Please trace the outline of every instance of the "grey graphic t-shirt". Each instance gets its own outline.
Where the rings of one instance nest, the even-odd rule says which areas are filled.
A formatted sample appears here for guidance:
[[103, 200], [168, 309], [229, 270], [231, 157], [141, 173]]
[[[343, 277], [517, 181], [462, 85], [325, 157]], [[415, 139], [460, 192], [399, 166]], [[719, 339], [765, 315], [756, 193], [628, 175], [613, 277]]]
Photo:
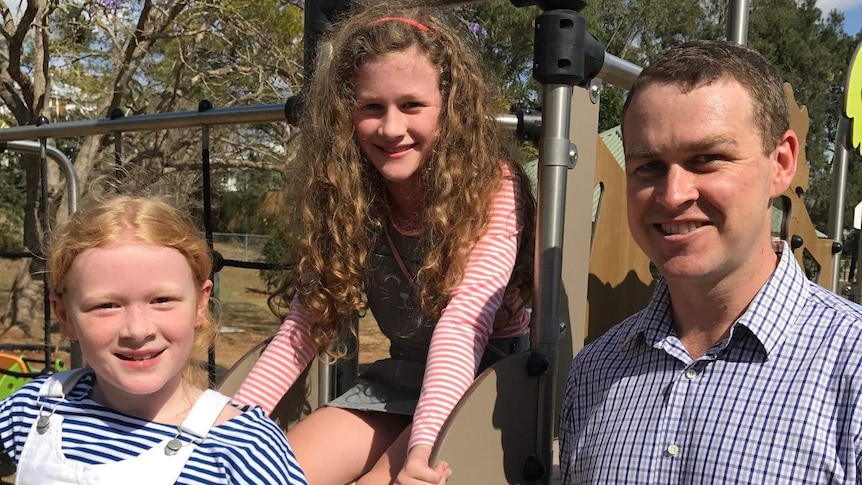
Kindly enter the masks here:
[[[380, 236], [371, 254], [371, 267], [366, 284], [369, 306], [374, 315], [383, 334], [390, 339], [390, 355], [394, 358], [425, 362], [435, 322], [421, 312], [416, 293], [409, 280], [399, 266], [384, 234]], [[390, 226], [387, 227], [393, 243], [411, 277], [415, 277], [425, 257], [425, 252], [420, 239], [402, 235]]]

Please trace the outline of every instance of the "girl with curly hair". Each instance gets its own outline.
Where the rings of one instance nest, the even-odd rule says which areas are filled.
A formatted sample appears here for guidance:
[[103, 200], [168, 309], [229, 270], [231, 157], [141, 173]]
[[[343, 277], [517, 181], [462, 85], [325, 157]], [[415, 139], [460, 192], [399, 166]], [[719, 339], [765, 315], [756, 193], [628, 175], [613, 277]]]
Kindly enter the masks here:
[[478, 373], [501, 357], [526, 348], [532, 290], [533, 233], [535, 205], [524, 170], [503, 153], [491, 91], [485, 83], [476, 58], [448, 24], [428, 11], [377, 5], [352, 13], [335, 26], [306, 92], [298, 160], [306, 175], [301, 212], [305, 228], [298, 245], [293, 290], [279, 292], [291, 308], [278, 332], [234, 398], [272, 410], [316, 353], [327, 350], [357, 313], [370, 309], [390, 343], [390, 357], [372, 364], [352, 389], [301, 421], [287, 435], [311, 484], [378, 483], [444, 483], [451, 472], [444, 463], [429, 464], [430, 451], [446, 418]]

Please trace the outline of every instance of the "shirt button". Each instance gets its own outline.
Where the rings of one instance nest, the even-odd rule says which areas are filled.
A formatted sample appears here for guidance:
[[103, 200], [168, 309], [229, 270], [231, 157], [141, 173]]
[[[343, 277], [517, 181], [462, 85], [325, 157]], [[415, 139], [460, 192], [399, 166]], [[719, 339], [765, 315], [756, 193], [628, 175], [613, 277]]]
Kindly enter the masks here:
[[667, 448], [668, 455], [675, 456], [679, 453], [680, 450], [678, 445], [674, 444], [670, 444]]
[[685, 371], [685, 377], [691, 380], [695, 378], [698, 374], [696, 370], [694, 369], [689, 369]]

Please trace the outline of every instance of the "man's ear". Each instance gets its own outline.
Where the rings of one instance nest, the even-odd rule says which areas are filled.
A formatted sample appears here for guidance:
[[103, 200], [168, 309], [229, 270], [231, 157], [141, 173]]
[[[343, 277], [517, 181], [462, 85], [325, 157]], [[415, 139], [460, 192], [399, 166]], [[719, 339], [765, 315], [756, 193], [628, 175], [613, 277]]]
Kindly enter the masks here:
[[206, 317], [209, 311], [209, 302], [213, 286], [213, 282], [208, 279], [201, 285], [199, 298], [197, 312], [197, 322], [196, 327]]
[[77, 340], [77, 335], [74, 326], [70, 321], [65, 303], [61, 297], [52, 292], [49, 297], [51, 307], [60, 324], [61, 332], [64, 336], [73, 341]]
[[791, 184], [796, 173], [799, 153], [799, 140], [793, 130], [787, 130], [772, 153], [770, 159], [774, 166], [775, 171], [772, 178], [772, 184], [770, 198], [778, 198]]

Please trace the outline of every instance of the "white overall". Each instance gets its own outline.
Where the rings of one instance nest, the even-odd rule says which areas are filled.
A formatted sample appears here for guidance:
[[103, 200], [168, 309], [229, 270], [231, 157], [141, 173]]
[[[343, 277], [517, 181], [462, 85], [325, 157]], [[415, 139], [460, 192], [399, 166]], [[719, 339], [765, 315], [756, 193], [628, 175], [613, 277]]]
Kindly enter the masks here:
[[176, 439], [167, 439], [136, 457], [112, 463], [92, 465], [71, 461], [64, 456], [61, 444], [63, 417], [55, 412], [55, 402], [43, 402], [42, 398], [64, 399], [87, 369], [78, 369], [52, 375], [39, 390], [40, 417], [31, 427], [17, 467], [16, 485], [150, 485], [174, 484], [180, 475], [186, 462], [198, 443], [203, 440], [230, 399], [216, 391], [206, 390], [198, 399], [187, 417], [178, 428], [177, 437], [183, 434], [191, 438], [192, 443], [182, 442]]

